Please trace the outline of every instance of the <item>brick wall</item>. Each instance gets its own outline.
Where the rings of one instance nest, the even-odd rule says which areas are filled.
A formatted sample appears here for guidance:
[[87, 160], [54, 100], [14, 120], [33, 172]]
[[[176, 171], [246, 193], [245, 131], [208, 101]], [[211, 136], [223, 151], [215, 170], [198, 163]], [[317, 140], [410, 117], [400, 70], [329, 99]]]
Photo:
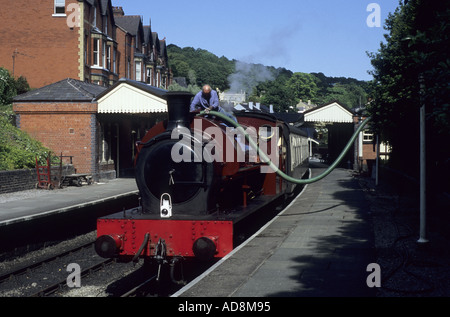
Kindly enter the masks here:
[[[25, 190], [33, 189], [36, 187], [37, 179], [37, 174], [35, 169], [20, 169], [22, 170], [6, 171], [0, 171], [0, 193], [8, 193]], [[63, 166], [63, 175], [72, 174], [74, 173], [74, 169], [72, 165]], [[59, 166], [52, 166], [52, 179], [58, 175], [59, 175]]]
[[52, 150], [56, 155], [73, 156], [73, 164], [77, 173], [89, 173], [93, 174], [97, 172], [96, 163], [96, 149], [97, 145], [96, 138], [97, 133], [96, 126], [96, 121], [97, 103], [69, 103], [35, 102], [33, 103], [14, 103], [14, 110], [18, 115], [18, 121], [20, 125], [20, 129], [26, 132]]
[[[31, 87], [36, 88], [50, 84], [66, 78], [79, 78], [79, 36], [77, 28], [68, 28], [66, 18], [62, 16], [54, 16], [54, 1], [48, 0], [31, 1], [27, 0], [1, 1], [0, 19], [1, 23], [0, 31], [0, 66], [13, 72], [13, 53], [17, 50], [14, 61], [14, 72], [15, 78], [22, 75], [26, 77]], [[66, 5], [78, 2], [75, 0], [66, 0]]]

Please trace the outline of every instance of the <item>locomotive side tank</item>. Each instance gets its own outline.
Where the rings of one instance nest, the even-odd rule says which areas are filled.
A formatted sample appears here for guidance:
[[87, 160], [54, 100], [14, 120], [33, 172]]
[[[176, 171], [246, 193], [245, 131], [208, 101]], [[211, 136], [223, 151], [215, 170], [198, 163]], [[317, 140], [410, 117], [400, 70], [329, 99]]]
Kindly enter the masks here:
[[[255, 215], [260, 208], [278, 198], [292, 192], [294, 187], [280, 178], [261, 161], [256, 151], [250, 147], [241, 133], [221, 120], [210, 115], [199, 117], [189, 111], [191, 94], [183, 92], [168, 92], [166, 96], [168, 107], [168, 119], [155, 125], [137, 145], [138, 151], [135, 162], [135, 176], [141, 199], [141, 206], [123, 212], [98, 219], [96, 250], [99, 255], [105, 257], [117, 257], [122, 260], [136, 260], [141, 257], [148, 258], [175, 257], [195, 257], [205, 259], [224, 256], [233, 249], [234, 226], [244, 219]], [[307, 168], [308, 154], [307, 137], [302, 131], [294, 129], [269, 114], [250, 112], [235, 113], [239, 123], [266, 152], [281, 171], [296, 177], [304, 174]]]

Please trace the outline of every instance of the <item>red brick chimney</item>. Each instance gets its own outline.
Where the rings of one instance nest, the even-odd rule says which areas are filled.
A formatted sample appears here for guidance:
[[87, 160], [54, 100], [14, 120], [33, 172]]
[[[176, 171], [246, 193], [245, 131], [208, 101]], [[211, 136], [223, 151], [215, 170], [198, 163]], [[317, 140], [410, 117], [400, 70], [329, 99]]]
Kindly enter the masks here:
[[124, 16], [124, 11], [122, 7], [114, 7], [113, 5], [113, 11], [114, 17], [119, 17]]

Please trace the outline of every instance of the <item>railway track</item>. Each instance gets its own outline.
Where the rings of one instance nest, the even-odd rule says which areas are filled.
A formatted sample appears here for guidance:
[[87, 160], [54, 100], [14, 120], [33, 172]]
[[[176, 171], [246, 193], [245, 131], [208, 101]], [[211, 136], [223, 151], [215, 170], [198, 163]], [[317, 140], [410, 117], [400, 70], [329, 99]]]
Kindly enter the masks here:
[[[156, 278], [157, 265], [150, 266], [144, 265], [134, 266], [129, 263], [118, 263], [114, 260], [101, 258], [94, 252], [92, 236], [86, 242], [74, 247], [68, 247], [64, 250], [40, 259], [8, 271], [0, 274], [0, 296], [13, 297], [34, 297], [65, 296], [74, 297], [78, 296], [125, 297], [160, 296], [170, 296], [183, 286], [177, 285], [171, 285], [168, 268], [159, 282]], [[79, 263], [82, 270], [80, 274], [82, 286], [78, 289], [67, 287], [67, 278], [70, 272], [65, 271], [68, 263]], [[207, 264], [187, 261], [183, 263], [187, 282], [191, 281], [215, 263]], [[283, 203], [279, 206], [271, 206], [269, 214], [258, 219], [258, 223], [254, 222], [255, 227], [241, 237], [242, 241], [265, 223], [274, 215], [278, 213], [277, 209], [282, 208]], [[47, 253], [57, 252], [54, 250]]]
[[[62, 288], [67, 287], [67, 279], [63, 279], [56, 282], [49, 286], [30, 295], [30, 297], [45, 297], [49, 296], [58, 291], [64, 289]], [[84, 278], [97, 271], [104, 268], [115, 261], [112, 259], [106, 259], [89, 267], [81, 272], [80, 273], [80, 278]]]
[[[159, 291], [161, 284], [156, 281], [157, 275], [152, 275], [152, 269], [146, 266], [134, 266], [129, 263], [119, 263], [114, 259], [104, 259], [97, 256], [93, 249], [94, 240], [82, 245], [74, 247], [54, 255], [50, 255], [0, 274], [0, 297], [28, 297], [93, 296], [135, 297], [148, 296], [160, 296]], [[75, 260], [84, 263], [83, 268], [79, 273], [81, 284], [78, 293], [76, 287], [67, 286], [69, 273], [64, 268]], [[91, 287], [93, 283], [97, 287]], [[109, 275], [109, 279], [104, 278]], [[93, 258], [88, 260], [85, 258]]]
[[40, 260], [37, 262], [31, 264], [23, 265], [20, 267], [12, 270], [6, 273], [0, 274], [0, 286], [4, 282], [17, 276], [28, 273], [32, 271], [37, 268], [43, 267], [44, 265], [56, 260], [57, 260], [69, 255], [88, 248], [92, 248], [94, 241], [87, 243], [77, 247], [61, 253], [57, 255], [50, 256]]

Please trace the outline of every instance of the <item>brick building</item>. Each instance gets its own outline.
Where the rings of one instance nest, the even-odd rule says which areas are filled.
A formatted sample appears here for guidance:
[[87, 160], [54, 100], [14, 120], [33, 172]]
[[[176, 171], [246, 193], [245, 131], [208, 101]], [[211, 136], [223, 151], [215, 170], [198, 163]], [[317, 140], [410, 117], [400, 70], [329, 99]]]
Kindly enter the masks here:
[[74, 165], [78, 173], [89, 173], [98, 171], [97, 162], [98, 144], [97, 139], [98, 125], [96, 117], [97, 109], [97, 103], [94, 98], [107, 88], [71, 79], [66, 79], [50, 85], [25, 93], [14, 98], [13, 108], [17, 115], [16, 120], [16, 125], [59, 155], [72, 156]]
[[167, 115], [167, 104], [164, 96], [167, 91], [137, 81], [122, 79], [108, 88], [93, 84], [86, 83], [78, 80], [68, 78], [15, 97], [13, 103], [13, 109], [16, 113], [16, 123], [18, 127], [40, 141], [57, 155], [70, 156], [77, 173], [87, 173], [93, 175], [95, 180], [112, 178], [132, 175], [135, 152], [135, 143], [158, 121], [165, 119]]
[[[10, 1], [0, 0], [0, 18], [2, 22], [0, 26], [0, 66], [10, 70], [15, 77], [25, 76], [32, 88], [39, 88], [69, 78], [109, 87], [123, 77], [134, 79], [167, 88], [171, 80], [171, 74], [167, 64], [167, 55], [155, 56], [160, 51], [153, 47], [143, 47], [154, 45], [153, 41], [145, 40], [144, 27], [139, 17], [140, 25], [137, 30], [133, 27], [117, 27], [114, 15], [127, 19], [121, 8], [113, 8], [110, 0], [39, 0], [35, 1], [19, 0]], [[149, 82], [143, 74], [146, 66], [153, 69], [154, 75], [164, 79], [159, 81], [155, 80]], [[155, 61], [153, 67], [146, 61]], [[140, 69], [135, 61], [141, 61]]]
[[123, 56], [120, 61], [119, 70], [119, 76], [146, 83], [152, 86], [167, 89], [172, 80], [171, 72], [168, 66], [168, 58], [165, 40], [159, 40], [158, 33], [152, 32], [151, 25], [143, 25], [142, 20], [140, 16], [125, 16], [122, 7], [113, 7], [114, 15], [117, 27], [117, 38], [119, 49]]

